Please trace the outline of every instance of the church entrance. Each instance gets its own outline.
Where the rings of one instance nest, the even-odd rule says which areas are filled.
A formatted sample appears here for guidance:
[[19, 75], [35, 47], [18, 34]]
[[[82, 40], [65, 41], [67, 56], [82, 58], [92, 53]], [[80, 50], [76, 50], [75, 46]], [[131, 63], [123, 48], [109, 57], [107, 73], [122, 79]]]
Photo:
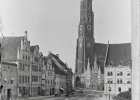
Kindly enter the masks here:
[[78, 88], [80, 88], [81, 84], [80, 78], [77, 76], [75, 80], [75, 86], [76, 90]]

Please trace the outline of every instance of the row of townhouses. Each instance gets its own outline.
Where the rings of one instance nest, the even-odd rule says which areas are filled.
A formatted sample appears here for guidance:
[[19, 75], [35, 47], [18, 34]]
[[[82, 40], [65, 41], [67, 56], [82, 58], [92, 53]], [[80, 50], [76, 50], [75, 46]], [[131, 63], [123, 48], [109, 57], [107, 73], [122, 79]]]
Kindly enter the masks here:
[[71, 68], [69, 68], [67, 64], [60, 60], [58, 54], [56, 55], [50, 52], [47, 56], [42, 56], [44, 55], [40, 52], [39, 45], [37, 45], [31, 46], [27, 36], [27, 32], [26, 30], [25, 35], [26, 36], [16, 37], [4, 37], [0, 39], [1, 49], [0, 48], [1, 56], [1, 62], [0, 66], [1, 72], [0, 73], [1, 86], [3, 86], [1, 93], [5, 98], [30, 96], [49, 95], [53, 95], [57, 93], [62, 93], [71, 92], [72, 90], [72, 72]]

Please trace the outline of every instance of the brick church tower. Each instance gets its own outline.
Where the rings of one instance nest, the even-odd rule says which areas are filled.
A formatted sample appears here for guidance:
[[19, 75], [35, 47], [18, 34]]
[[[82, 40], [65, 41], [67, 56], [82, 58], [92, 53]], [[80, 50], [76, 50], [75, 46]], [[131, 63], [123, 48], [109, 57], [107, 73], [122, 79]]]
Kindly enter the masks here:
[[78, 37], [77, 41], [76, 56], [76, 62], [75, 73], [80, 76], [80, 74], [82, 74], [86, 68], [87, 66], [88, 60], [89, 58], [90, 64], [92, 64], [94, 56], [93, 50], [94, 44], [94, 14], [92, 10], [92, 0], [81, 0], [80, 3], [80, 21], [78, 29]]

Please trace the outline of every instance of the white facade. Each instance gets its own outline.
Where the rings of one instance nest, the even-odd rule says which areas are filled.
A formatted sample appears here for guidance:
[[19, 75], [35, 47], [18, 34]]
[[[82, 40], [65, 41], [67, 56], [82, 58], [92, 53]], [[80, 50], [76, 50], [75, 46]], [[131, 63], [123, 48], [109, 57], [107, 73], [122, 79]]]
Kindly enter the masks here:
[[21, 96], [30, 95], [31, 91], [31, 75], [30, 77], [31, 69], [31, 58], [30, 45], [30, 41], [28, 41], [27, 37], [27, 33], [25, 37], [21, 39], [21, 47], [16, 48], [18, 49], [17, 52], [17, 60], [16, 62], [18, 66], [18, 96]]
[[47, 62], [47, 66], [45, 66], [46, 68], [46, 72], [45, 70], [46, 74], [45, 73], [46, 77], [46, 95], [53, 95], [54, 93], [54, 87], [55, 89], [54, 85], [55, 81], [54, 76], [55, 76], [54, 67], [53, 69], [51, 59], [48, 59]]
[[[120, 92], [129, 91], [127, 90], [131, 89], [131, 70], [129, 66], [125, 66], [119, 65], [120, 66], [112, 67], [114, 66], [105, 67], [104, 80], [104, 94], [105, 94], [109, 95], [107, 94], [116, 95], [120, 93]], [[109, 88], [110, 86], [110, 90], [109, 92]]]
[[42, 53], [39, 52], [39, 46], [37, 45], [35, 46], [31, 46], [35, 48], [34, 49], [32, 52], [31, 57], [32, 64], [31, 62], [31, 94], [32, 96], [36, 96], [41, 95], [41, 86], [42, 82], [41, 84], [42, 78], [42, 74], [43, 62], [41, 58], [42, 54]]

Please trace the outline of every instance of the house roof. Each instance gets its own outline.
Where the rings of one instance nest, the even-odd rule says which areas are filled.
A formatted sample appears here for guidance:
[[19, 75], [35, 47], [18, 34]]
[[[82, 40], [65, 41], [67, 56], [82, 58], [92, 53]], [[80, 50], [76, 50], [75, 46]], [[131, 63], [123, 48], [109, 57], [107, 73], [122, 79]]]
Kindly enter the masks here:
[[56, 74], [60, 74], [65, 75], [66, 73], [56, 65], [54, 61], [52, 59], [52, 66], [54, 67], [55, 71]]
[[99, 65], [98, 68], [99, 66], [101, 70], [101, 74], [105, 73], [104, 72], [104, 63], [106, 55], [107, 48], [107, 44], [99, 43], [95, 43], [94, 48], [94, 53], [97, 58], [97, 64]]
[[129, 66], [127, 65], [131, 66], [131, 43], [127, 43], [115, 44], [109, 44], [107, 56], [107, 59], [106, 57], [107, 47], [108, 44], [99, 43], [95, 43], [94, 51], [95, 55], [97, 58], [97, 63], [101, 69], [101, 73], [104, 73], [105, 57], [106, 58], [106, 62], [106, 66], [110, 65], [111, 62], [113, 62], [113, 66], [118, 66], [120, 63], [124, 66]]
[[130, 66], [131, 64], [131, 59], [132, 61], [131, 56], [131, 43], [125, 43], [121, 44], [109, 44], [108, 52], [107, 57], [106, 66], [110, 65], [111, 62], [113, 66], [118, 66], [120, 63], [124, 66]]
[[1, 44], [2, 48], [2, 59], [5, 60], [17, 60], [17, 47], [20, 47], [21, 45], [21, 39], [25, 38], [23, 37], [5, 37], [2, 39], [0, 39], [0, 41], [2, 45]]
[[94, 52], [96, 57], [101, 60], [104, 60], [106, 55], [107, 45], [108, 44], [99, 43], [95, 43], [95, 47]]
[[66, 69], [69, 70], [69, 69], [65, 63], [61, 60], [60, 61], [59, 57], [51, 53], [50, 53], [60, 64], [61, 65]]
[[[53, 67], [55, 68], [55, 72], [56, 74], [68, 74], [63, 69], [67, 70], [67, 71], [70, 71], [70, 70], [67, 66], [63, 61], [61, 61], [57, 55], [54, 55], [53, 53], [49, 53], [49, 55], [46, 58], [43, 58], [47, 60], [47, 59], [51, 59]], [[58, 62], [60, 64], [62, 68], [59, 67], [57, 64]], [[55, 60], [52, 59], [53, 57]], [[55, 60], [57, 60], [55, 61]], [[57, 62], [56, 61], [57, 61]]]

